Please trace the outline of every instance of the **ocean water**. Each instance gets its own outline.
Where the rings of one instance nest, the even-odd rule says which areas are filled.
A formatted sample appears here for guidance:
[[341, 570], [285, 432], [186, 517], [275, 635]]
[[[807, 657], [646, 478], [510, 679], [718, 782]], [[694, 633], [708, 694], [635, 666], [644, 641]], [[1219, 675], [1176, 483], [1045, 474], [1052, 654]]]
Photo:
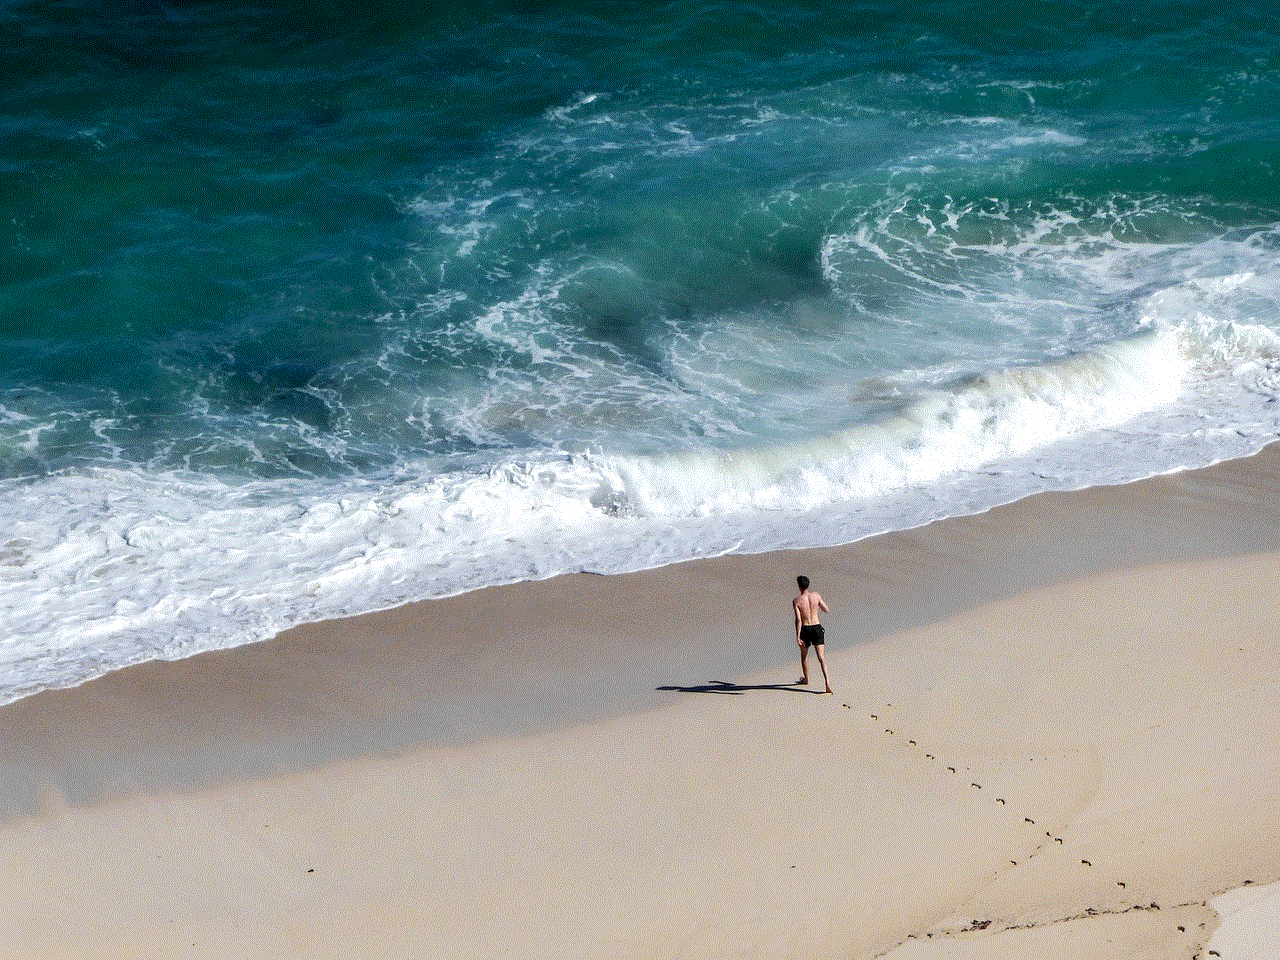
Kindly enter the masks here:
[[1280, 432], [1280, 22], [1264, 3], [1023, 3], [1014, 17], [987, 3], [295, 3], [7, 1], [0, 11], [0, 627], [0, 702], [135, 662], [252, 642], [291, 624], [568, 570], [619, 571], [732, 552], [841, 543], [1049, 490], [1111, 483], [1250, 454]]

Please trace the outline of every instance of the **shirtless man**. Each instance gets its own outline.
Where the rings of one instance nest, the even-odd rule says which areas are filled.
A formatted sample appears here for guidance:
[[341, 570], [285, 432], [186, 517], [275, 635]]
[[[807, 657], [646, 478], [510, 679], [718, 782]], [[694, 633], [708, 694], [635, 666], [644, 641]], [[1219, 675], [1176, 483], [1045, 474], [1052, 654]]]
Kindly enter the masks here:
[[808, 684], [809, 678], [807, 659], [810, 646], [814, 647], [822, 670], [826, 694], [833, 693], [829, 680], [825, 651], [824, 629], [819, 621], [819, 611], [830, 612], [830, 608], [819, 594], [809, 590], [809, 577], [801, 575], [796, 578], [800, 593], [793, 601], [797, 644], [800, 648], [802, 675], [796, 682], [800, 684]]

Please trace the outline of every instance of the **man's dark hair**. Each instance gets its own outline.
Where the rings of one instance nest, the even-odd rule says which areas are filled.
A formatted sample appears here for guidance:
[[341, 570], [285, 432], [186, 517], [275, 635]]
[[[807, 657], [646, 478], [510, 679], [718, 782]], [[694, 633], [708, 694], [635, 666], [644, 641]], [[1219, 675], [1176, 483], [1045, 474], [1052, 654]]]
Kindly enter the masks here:
[[803, 575], [797, 576], [797, 582], [799, 587], [802, 591], [808, 589], [810, 582], [809, 578]]

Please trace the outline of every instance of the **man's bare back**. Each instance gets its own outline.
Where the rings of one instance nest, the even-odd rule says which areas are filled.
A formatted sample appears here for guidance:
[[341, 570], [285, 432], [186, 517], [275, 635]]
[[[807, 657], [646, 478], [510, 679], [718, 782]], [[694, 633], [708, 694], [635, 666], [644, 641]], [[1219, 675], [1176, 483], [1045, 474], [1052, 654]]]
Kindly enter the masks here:
[[796, 683], [808, 684], [808, 671], [807, 658], [810, 646], [815, 649], [823, 674], [826, 693], [832, 693], [825, 654], [825, 631], [820, 622], [819, 612], [830, 612], [830, 608], [818, 593], [809, 589], [809, 578], [801, 575], [796, 579], [801, 593], [792, 601], [795, 621], [796, 641], [801, 653], [802, 676]]
[[793, 602], [802, 626], [816, 625], [820, 623], [819, 610], [829, 612], [829, 608], [821, 596], [815, 591], [808, 590], [801, 593]]

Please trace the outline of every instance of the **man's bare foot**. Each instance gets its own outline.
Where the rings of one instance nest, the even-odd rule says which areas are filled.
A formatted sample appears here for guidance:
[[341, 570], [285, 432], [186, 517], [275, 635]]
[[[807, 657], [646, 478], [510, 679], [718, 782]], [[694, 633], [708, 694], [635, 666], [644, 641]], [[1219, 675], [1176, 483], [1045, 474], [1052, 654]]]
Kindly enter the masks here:
[[827, 686], [824, 692], [827, 694], [833, 694], [833, 689], [829, 686]]
[[794, 684], [801, 685], [806, 685], [810, 682], [807, 676], [803, 676], [793, 682]]

